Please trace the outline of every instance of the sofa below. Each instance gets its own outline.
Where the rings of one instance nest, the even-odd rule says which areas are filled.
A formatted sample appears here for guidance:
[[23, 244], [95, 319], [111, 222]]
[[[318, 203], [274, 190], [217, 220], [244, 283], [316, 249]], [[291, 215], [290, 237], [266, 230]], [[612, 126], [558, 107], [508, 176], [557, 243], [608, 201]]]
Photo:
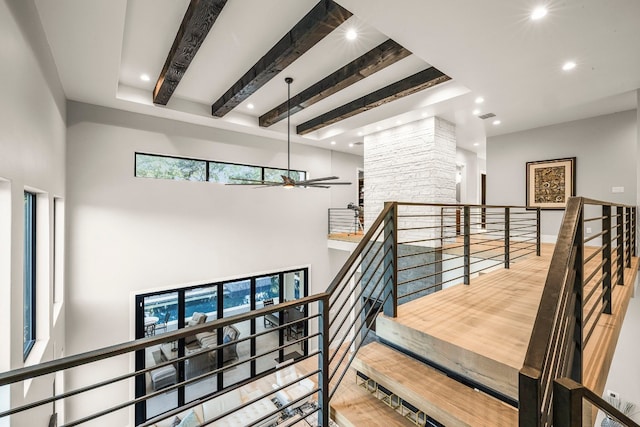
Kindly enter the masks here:
[[[217, 416], [227, 411], [232, 410], [249, 401], [250, 401], [263, 395], [259, 390], [248, 393], [246, 393], [240, 389], [236, 389], [206, 401], [192, 409], [186, 410], [176, 415], [181, 419], [185, 418], [192, 410], [200, 422], [200, 424]], [[252, 424], [257, 420], [270, 413], [278, 410], [277, 406], [273, 403], [269, 397], [263, 397], [255, 402], [224, 417], [212, 423], [206, 425], [217, 427], [234, 427]], [[274, 414], [255, 426], [259, 427], [265, 427], [274, 424], [277, 420], [279, 416], [279, 411]], [[151, 426], [157, 427], [171, 427], [176, 416], [173, 415]]]

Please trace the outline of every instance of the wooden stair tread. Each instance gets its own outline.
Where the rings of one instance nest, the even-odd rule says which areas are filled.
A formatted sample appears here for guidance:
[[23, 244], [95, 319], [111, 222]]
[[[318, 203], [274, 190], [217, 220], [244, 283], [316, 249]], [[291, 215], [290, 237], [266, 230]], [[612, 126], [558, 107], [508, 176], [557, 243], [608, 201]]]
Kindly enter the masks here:
[[396, 411], [386, 405], [372, 394], [356, 384], [355, 371], [350, 368], [350, 372], [346, 375], [332, 399], [330, 404], [331, 412], [331, 418], [341, 427], [383, 426], [387, 427], [394, 426], [400, 427], [405, 426], [410, 427], [415, 425]]
[[368, 376], [428, 415], [447, 426], [516, 426], [518, 422], [518, 413], [517, 409], [484, 393], [476, 391], [452, 379], [430, 367], [385, 345], [375, 342], [360, 349], [353, 363], [353, 368]]

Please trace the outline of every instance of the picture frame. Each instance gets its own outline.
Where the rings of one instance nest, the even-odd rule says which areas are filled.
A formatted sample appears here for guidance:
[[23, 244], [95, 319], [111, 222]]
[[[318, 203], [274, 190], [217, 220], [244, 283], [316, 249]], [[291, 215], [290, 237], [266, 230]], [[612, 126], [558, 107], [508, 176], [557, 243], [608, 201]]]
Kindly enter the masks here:
[[568, 198], [576, 195], [576, 176], [575, 172], [576, 164], [576, 157], [537, 161], [526, 162], [526, 205], [528, 209], [562, 210], [565, 209]]

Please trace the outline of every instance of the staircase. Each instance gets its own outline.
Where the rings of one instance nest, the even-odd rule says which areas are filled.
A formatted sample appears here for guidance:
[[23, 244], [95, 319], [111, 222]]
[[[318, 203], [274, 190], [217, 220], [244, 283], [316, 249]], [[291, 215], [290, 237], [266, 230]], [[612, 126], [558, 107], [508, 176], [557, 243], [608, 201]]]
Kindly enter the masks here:
[[[253, 425], [276, 421], [284, 427], [309, 425], [331, 426], [330, 417], [342, 427], [415, 425], [557, 427], [592, 424], [596, 411], [583, 408], [583, 398], [628, 426], [639, 427], [600, 398], [638, 270], [635, 208], [571, 197], [555, 248], [539, 244], [539, 210], [534, 218], [522, 207], [455, 206], [388, 203], [325, 292], [223, 318], [208, 323], [0, 374], [0, 387], [86, 365], [93, 367], [127, 354], [137, 365], [125, 374], [0, 412], [0, 423], [9, 417], [20, 425], [38, 409], [63, 398], [70, 405], [78, 395], [122, 382], [136, 388], [136, 400], [127, 399], [99, 411], [92, 410], [66, 425], [77, 425], [97, 420], [103, 426], [120, 413], [162, 394], [183, 392], [196, 381], [215, 379], [225, 387], [152, 418], [143, 418], [135, 424], [145, 427], [170, 423], [174, 416], [202, 406], [203, 425], [225, 425], [229, 418], [260, 401], [268, 408]], [[163, 364], [178, 366], [176, 381], [164, 389], [149, 391], [144, 388], [146, 377], [159, 365], [145, 366], [145, 351], [211, 331], [218, 331], [217, 368], [192, 379], [183, 378], [183, 366], [195, 355], [185, 354]], [[285, 339], [285, 330], [293, 325], [282, 320], [268, 329], [239, 339], [252, 346], [249, 356], [223, 365], [223, 328], [244, 322], [261, 323], [272, 314], [306, 306], [305, 317], [293, 323], [303, 323], [305, 334], [292, 340]], [[277, 365], [272, 355], [290, 346], [302, 346], [304, 353], [292, 363], [299, 376], [286, 383], [278, 380], [278, 373], [292, 366]], [[237, 383], [225, 383], [227, 373], [266, 358], [275, 366]], [[307, 379], [315, 385], [295, 395], [279, 396], [300, 389], [298, 382]], [[447, 209], [462, 210], [462, 225], [450, 220]], [[602, 231], [589, 236], [584, 233], [584, 223], [601, 226]], [[278, 340], [256, 342], [266, 334], [277, 334]], [[228, 406], [230, 394], [241, 396]], [[485, 223], [488, 228], [479, 230], [470, 227]], [[107, 391], [104, 396], [120, 397]]]
[[[518, 424], [518, 373], [522, 365], [541, 296], [552, 247], [543, 247], [541, 258], [533, 255], [505, 269], [478, 276], [472, 280], [470, 285], [458, 285], [401, 305], [395, 318], [379, 314], [376, 323], [377, 341], [363, 346], [355, 356], [352, 367], [363, 379], [360, 394], [376, 394], [376, 387], [396, 396], [396, 410], [378, 403], [390, 415], [403, 414], [420, 425], [473, 426], [514, 426]], [[398, 425], [384, 421], [378, 413], [375, 419], [342, 421], [341, 425]], [[402, 410], [400, 403], [415, 410]], [[334, 408], [334, 413], [340, 413], [340, 408]], [[405, 425], [413, 424], [406, 418]]]
[[[511, 266], [509, 270], [500, 270], [475, 277], [469, 285], [458, 285], [399, 306], [396, 318], [379, 314], [376, 321], [377, 341], [363, 346], [356, 354], [351, 367], [354, 371], [348, 380], [361, 387], [349, 386], [348, 397], [353, 400], [366, 396], [377, 401], [376, 412], [355, 413], [332, 401], [332, 414], [342, 427], [368, 425], [391, 426], [401, 425], [452, 426], [518, 426], [519, 372], [523, 366], [551, 259], [553, 246], [542, 245], [541, 255], [524, 258]], [[603, 388], [615, 344], [615, 330], [619, 331], [638, 267], [638, 259], [634, 258], [630, 268], [625, 269], [625, 285], [613, 288], [613, 313], [619, 313], [614, 326], [609, 318], [598, 336], [598, 351], [586, 346], [584, 381], [599, 393], [597, 383]], [[604, 354], [608, 354], [608, 363], [603, 363]], [[398, 415], [403, 416], [402, 422], [397, 420]], [[347, 390], [341, 387], [338, 394]]]

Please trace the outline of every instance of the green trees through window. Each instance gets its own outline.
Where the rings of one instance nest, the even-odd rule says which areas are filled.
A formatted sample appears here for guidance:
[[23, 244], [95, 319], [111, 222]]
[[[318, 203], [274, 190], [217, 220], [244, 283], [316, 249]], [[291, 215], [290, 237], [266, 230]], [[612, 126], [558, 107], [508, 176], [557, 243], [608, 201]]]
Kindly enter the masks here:
[[206, 162], [189, 159], [168, 157], [140, 154], [136, 153], [136, 177], [142, 177], [177, 180], [200, 181], [205, 181], [206, 177]]
[[[135, 177], [195, 181], [207, 181], [225, 184], [229, 183], [242, 182], [233, 178], [256, 180], [262, 180], [274, 182], [281, 182], [281, 175], [287, 175], [287, 170], [258, 166], [192, 159], [140, 153], [135, 153]], [[306, 179], [306, 171], [290, 170], [290, 177], [297, 181]]]

